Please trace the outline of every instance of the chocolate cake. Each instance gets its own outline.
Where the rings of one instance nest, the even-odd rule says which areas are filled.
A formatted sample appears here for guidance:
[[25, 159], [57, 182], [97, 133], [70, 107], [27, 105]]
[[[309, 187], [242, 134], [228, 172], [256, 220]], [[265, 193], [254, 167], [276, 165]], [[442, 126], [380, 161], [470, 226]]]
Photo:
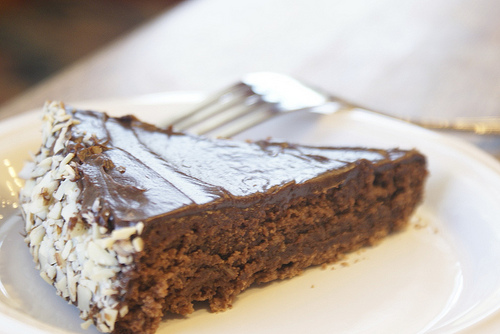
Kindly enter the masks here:
[[228, 309], [239, 293], [254, 284], [292, 277], [308, 267], [337, 261], [343, 254], [374, 243], [391, 233], [402, 229], [422, 198], [426, 169], [426, 158], [416, 150], [315, 147], [268, 141], [248, 142], [206, 138], [159, 128], [142, 122], [132, 116], [113, 118], [99, 112], [76, 110], [53, 101], [44, 107], [43, 145], [26, 170], [29, 174], [20, 196], [25, 221], [26, 241], [44, 280], [55, 287], [58, 294], [79, 308], [84, 328], [93, 324], [102, 332], [119, 333], [154, 333], [166, 312], [185, 315], [194, 311], [193, 303], [207, 300], [213, 312]]

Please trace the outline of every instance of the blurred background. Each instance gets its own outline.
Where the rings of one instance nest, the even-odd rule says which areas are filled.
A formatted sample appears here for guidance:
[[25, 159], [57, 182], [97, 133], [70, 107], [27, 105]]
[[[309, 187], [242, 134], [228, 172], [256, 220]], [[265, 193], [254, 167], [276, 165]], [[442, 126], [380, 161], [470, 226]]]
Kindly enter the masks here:
[[[286, 73], [300, 78], [339, 96], [370, 108], [405, 118], [429, 118], [438, 115], [450, 120], [470, 116], [499, 117], [500, 106], [500, 1], [494, 0], [275, 0], [142, 0], [0, 0], [0, 119], [38, 108], [47, 100], [54, 99], [70, 102], [131, 97], [171, 91], [213, 91], [237, 80], [246, 73], [265, 70]], [[486, 137], [472, 136], [471, 141], [500, 157], [500, 136]]]
[[181, 0], [83, 0], [79, 1], [57, 0], [0, 0], [0, 104], [72, 63], [88, 55], [100, 47], [123, 35], [158, 15]]

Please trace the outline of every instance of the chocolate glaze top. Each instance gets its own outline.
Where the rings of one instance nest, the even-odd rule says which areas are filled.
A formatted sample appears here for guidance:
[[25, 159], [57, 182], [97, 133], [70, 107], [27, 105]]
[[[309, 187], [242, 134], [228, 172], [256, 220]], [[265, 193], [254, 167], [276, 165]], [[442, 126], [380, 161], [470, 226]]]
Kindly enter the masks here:
[[[73, 126], [70, 143], [81, 159], [79, 169], [83, 208], [91, 208], [96, 198], [100, 198], [100, 204], [113, 219], [114, 226], [126, 226], [139, 221], [145, 221], [159, 216], [180, 215], [199, 210], [204, 207], [245, 206], [252, 205], [262, 199], [264, 194], [271, 192], [276, 194], [272, 200], [286, 202], [293, 196], [302, 195], [297, 189], [309, 185], [308, 191], [318, 191], [337, 186], [353, 173], [360, 161], [368, 161], [379, 167], [391, 162], [413, 155], [421, 157], [417, 151], [314, 147], [264, 141], [251, 143], [220, 139], [212, 139], [164, 130], [139, 121], [132, 116], [113, 118], [101, 113], [89, 111], [70, 110], [81, 123]], [[87, 134], [92, 134], [95, 150], [79, 144]]]

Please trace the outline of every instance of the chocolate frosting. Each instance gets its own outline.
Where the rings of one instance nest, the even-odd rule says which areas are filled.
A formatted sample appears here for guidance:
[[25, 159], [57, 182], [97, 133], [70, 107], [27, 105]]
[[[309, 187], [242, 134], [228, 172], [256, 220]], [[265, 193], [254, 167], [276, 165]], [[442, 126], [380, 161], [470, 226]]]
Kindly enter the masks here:
[[[265, 141], [251, 143], [222, 139], [214, 139], [174, 132], [170, 129], [164, 130], [139, 121], [133, 116], [114, 118], [98, 112], [73, 110], [74, 117], [80, 121], [79, 125], [74, 125], [70, 144], [80, 157], [79, 169], [83, 208], [91, 208], [97, 198], [106, 215], [113, 218], [111, 223], [117, 226], [125, 226], [140, 221], [144, 222], [159, 216], [182, 215], [208, 207], [247, 206], [253, 205], [262, 199], [267, 192], [275, 193], [271, 200], [285, 203], [290, 200], [290, 196], [300, 196], [303, 188], [309, 191], [322, 191], [326, 188], [337, 187], [348, 177], [355, 174], [355, 166], [365, 160], [379, 167], [408, 155], [413, 151], [393, 150], [389, 151], [359, 148], [312, 147]], [[85, 151], [81, 142], [90, 135], [96, 148]]]

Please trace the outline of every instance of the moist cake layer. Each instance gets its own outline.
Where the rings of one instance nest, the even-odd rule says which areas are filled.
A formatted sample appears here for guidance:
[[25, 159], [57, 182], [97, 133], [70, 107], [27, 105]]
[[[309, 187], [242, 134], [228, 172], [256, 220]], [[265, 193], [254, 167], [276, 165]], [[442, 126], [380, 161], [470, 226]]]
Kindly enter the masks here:
[[75, 110], [55, 102], [46, 105], [42, 147], [27, 170], [29, 175], [20, 197], [26, 220], [26, 240], [44, 279], [55, 286], [58, 293], [79, 307], [87, 325], [93, 323], [103, 332], [126, 333], [153, 333], [166, 312], [187, 314], [193, 311], [193, 301], [208, 301], [212, 310], [219, 311], [230, 306], [237, 294], [253, 284], [296, 275], [306, 267], [334, 261], [347, 252], [372, 243], [403, 227], [421, 198], [426, 174], [424, 157], [416, 151], [348, 148], [314, 147], [264, 141], [250, 143], [219, 139], [211, 139], [163, 130], [141, 122], [134, 117], [111, 118], [99, 112]]

